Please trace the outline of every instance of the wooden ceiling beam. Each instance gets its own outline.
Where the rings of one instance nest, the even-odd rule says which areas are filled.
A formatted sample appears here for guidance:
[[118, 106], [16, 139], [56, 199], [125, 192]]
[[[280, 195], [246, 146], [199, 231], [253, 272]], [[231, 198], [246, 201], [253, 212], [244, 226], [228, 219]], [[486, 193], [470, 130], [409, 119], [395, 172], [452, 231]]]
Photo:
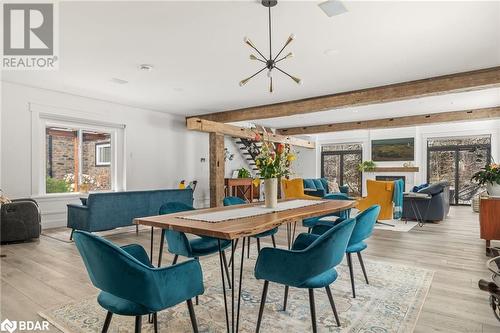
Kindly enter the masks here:
[[361, 121], [337, 123], [331, 124], [307, 126], [281, 129], [277, 129], [277, 133], [284, 135], [307, 135], [331, 132], [347, 131], [352, 130], [385, 128], [404, 127], [411, 127], [409, 126], [436, 124], [449, 122], [466, 121], [486, 119], [493, 119], [500, 118], [500, 106], [495, 107], [456, 111], [408, 116]]
[[249, 139], [254, 139], [257, 132], [263, 137], [271, 142], [288, 144], [308, 148], [315, 148], [315, 142], [302, 139], [290, 136], [269, 133], [264, 133], [260, 130], [252, 129], [226, 124], [216, 122], [197, 118], [188, 118], [186, 121], [187, 128], [190, 130], [212, 133], [217, 133], [227, 135], [234, 137]]
[[500, 66], [490, 68], [418, 80], [359, 90], [279, 103], [246, 108], [196, 116], [196, 118], [226, 123], [230, 122], [243, 121], [289, 116], [349, 107], [383, 103], [453, 93], [480, 90], [500, 86]]

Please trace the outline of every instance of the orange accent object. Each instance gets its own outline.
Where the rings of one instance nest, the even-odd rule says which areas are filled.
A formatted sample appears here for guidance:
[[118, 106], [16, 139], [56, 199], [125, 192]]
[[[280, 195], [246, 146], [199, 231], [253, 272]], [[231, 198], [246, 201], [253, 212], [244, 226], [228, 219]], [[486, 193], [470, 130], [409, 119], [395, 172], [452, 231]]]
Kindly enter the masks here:
[[361, 212], [375, 204], [380, 205], [381, 209], [379, 216], [379, 220], [384, 220], [393, 219], [393, 203], [394, 181], [385, 181], [367, 180], [367, 190], [368, 196], [357, 200], [359, 201], [357, 207]]
[[304, 194], [303, 178], [296, 178], [291, 180], [283, 179], [281, 181], [283, 192], [283, 199], [312, 199], [316, 200], [320, 198]]

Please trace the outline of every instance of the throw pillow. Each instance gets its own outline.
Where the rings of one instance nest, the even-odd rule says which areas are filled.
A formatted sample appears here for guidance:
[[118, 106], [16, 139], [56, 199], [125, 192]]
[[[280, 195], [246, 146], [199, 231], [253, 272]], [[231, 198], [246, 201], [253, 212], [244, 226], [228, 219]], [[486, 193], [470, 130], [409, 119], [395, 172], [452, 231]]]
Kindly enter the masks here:
[[12, 202], [9, 198], [4, 195], [2, 190], [0, 190], [0, 205], [3, 204], [7, 204]]
[[334, 181], [328, 181], [328, 186], [331, 194], [332, 193], [340, 193], [340, 189], [338, 183]]

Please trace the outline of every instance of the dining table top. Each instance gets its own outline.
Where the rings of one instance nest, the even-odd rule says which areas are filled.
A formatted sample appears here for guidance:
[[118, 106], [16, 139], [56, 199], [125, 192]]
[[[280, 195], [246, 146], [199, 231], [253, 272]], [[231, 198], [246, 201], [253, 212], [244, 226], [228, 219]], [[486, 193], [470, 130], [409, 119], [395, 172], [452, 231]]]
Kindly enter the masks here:
[[222, 207], [200, 209], [169, 214], [155, 216], [135, 218], [133, 224], [137, 224], [199, 235], [231, 240], [254, 235], [267, 231], [286, 223], [291, 223], [301, 221], [302, 219], [321, 216], [341, 211], [352, 208], [356, 206], [356, 201], [352, 200], [320, 200], [317, 204], [251, 216], [217, 222], [211, 222], [189, 219], [189, 215], [197, 215], [203, 213], [212, 213], [235, 209], [240, 209], [255, 206], [263, 206], [262, 202], [247, 204]]

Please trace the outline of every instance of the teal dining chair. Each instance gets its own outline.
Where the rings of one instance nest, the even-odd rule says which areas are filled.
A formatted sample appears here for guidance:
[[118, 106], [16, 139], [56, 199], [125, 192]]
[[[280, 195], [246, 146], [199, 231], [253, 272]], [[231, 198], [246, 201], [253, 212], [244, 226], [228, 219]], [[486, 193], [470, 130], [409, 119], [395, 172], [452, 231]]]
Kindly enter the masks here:
[[[328, 217], [335, 216], [343, 220], [351, 217], [350, 216], [351, 208], [338, 212], [337, 212], [322, 216], [303, 219], [302, 223], [304, 227], [308, 228], [308, 232], [311, 232], [312, 228], [318, 224], [323, 218]], [[331, 193], [326, 195], [321, 199], [334, 200], [352, 200], [347, 194], [343, 193]]]
[[340, 322], [329, 285], [337, 279], [338, 275], [335, 267], [342, 261], [355, 224], [355, 219], [347, 219], [332, 227], [321, 235], [305, 233], [300, 234], [294, 242], [291, 250], [266, 247], [260, 251], [255, 268], [255, 277], [260, 280], [264, 280], [264, 284], [257, 323], [256, 332], [259, 332], [268, 289], [269, 281], [285, 285], [284, 310], [286, 309], [286, 305], [289, 287], [308, 289], [313, 332], [317, 331], [314, 295], [314, 288], [325, 288], [338, 326]]
[[153, 315], [154, 333], [158, 332], [157, 312], [171, 307], [185, 301], [187, 304], [194, 333], [198, 331], [195, 313], [191, 299], [204, 293], [202, 271], [198, 260], [189, 260], [176, 265], [160, 268], [153, 267], [143, 247], [137, 244], [133, 244], [120, 247], [103, 238], [99, 237], [87, 232], [75, 230], [73, 237], [77, 248], [82, 258], [92, 283], [96, 287], [101, 290], [96, 301], [108, 312], [101, 332], [107, 333], [113, 314], [135, 317], [135, 333], [141, 332], [142, 315]]
[[[261, 246], [260, 242], [260, 238], [271, 236], [273, 247], [277, 248], [276, 247], [275, 235], [278, 231], [278, 227], [269, 230], [252, 236], [251, 237], [256, 239], [258, 251], [260, 252]], [[228, 206], [237, 205], [247, 204], [247, 202], [239, 197], [230, 196], [224, 198], [223, 201], [224, 206]], [[250, 249], [250, 238], [248, 238], [248, 249], [247, 254], [249, 257]], [[229, 263], [231, 264], [234, 253], [232, 253]], [[236, 249], [239, 239], [237, 239], [234, 248]]]
[[[353, 297], [354, 298], [356, 297], [355, 288], [355, 283], [353, 269], [352, 254], [356, 252], [366, 283], [369, 284], [369, 282], [362, 257], [361, 252], [367, 248], [365, 240], [371, 236], [381, 208], [379, 205], [374, 205], [355, 216], [355, 226], [346, 249], [346, 256], [350, 275]], [[319, 224], [313, 228], [312, 233], [319, 235], [329, 230], [330, 226], [323, 224]]]
[[[216, 253], [219, 251], [219, 241], [221, 246], [224, 269], [226, 273], [229, 288], [231, 288], [231, 281], [226, 256], [224, 250], [228, 248], [231, 244], [231, 241], [204, 236], [196, 236], [192, 238], [188, 238], [185, 233], [169, 229], [165, 229], [161, 235], [158, 265], [160, 268], [165, 239], [166, 237], [168, 251], [172, 254], [174, 254], [173, 264], [176, 264], [179, 256], [198, 259], [198, 258]], [[161, 206], [159, 210], [160, 215], [177, 213], [179, 212], [196, 210], [193, 207], [179, 202], [170, 202]], [[198, 298], [196, 298], [196, 302], [198, 305]]]

